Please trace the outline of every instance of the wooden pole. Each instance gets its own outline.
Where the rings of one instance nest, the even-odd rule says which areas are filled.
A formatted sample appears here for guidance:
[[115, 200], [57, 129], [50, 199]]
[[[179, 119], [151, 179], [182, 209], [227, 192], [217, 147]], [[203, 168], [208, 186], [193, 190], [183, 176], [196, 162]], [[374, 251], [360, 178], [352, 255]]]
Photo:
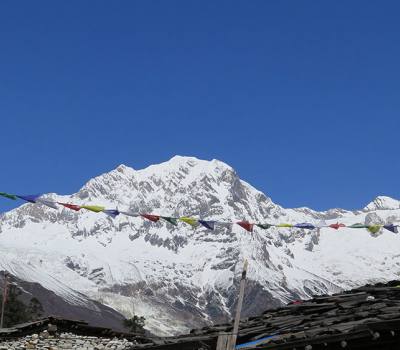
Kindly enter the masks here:
[[217, 339], [217, 345], [216, 350], [227, 350], [228, 346], [229, 346], [229, 342], [230, 336], [229, 334], [221, 333], [220, 333]]
[[244, 263], [240, 284], [239, 294], [236, 312], [233, 329], [233, 332], [227, 347], [228, 350], [234, 350], [236, 345], [236, 343], [239, 327], [241, 313], [243, 301], [246, 281], [246, 277], [248, 265], [248, 263], [247, 258], [244, 262]]
[[3, 293], [1, 310], [0, 327], [0, 329], [3, 328], [4, 315], [6, 300], [7, 296], [8, 282], [8, 276], [7, 272], [4, 272], [4, 282]]

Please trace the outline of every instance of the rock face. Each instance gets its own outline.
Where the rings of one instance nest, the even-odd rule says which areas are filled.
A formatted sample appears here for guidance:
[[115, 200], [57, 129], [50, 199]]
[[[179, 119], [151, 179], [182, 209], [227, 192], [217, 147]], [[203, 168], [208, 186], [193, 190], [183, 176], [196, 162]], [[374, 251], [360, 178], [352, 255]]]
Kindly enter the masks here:
[[[161, 335], [171, 335], [214, 322], [225, 322], [231, 317], [235, 304], [239, 279], [244, 258], [248, 259], [249, 267], [244, 309], [244, 315], [259, 314], [266, 306], [275, 307], [294, 299], [306, 298], [319, 293], [331, 293], [365, 284], [398, 278], [400, 270], [399, 237], [387, 230], [373, 235], [363, 229], [323, 229], [316, 231], [283, 228], [257, 229], [252, 235], [237, 225], [224, 227], [218, 226], [214, 232], [201, 227], [194, 229], [183, 223], [175, 227], [165, 222], [155, 223], [121, 215], [113, 219], [102, 213], [97, 214], [86, 211], [75, 212], [64, 208], [56, 210], [44, 206], [27, 204], [4, 214], [0, 219], [0, 269], [6, 269], [22, 280], [39, 283], [71, 304], [87, 307], [86, 296], [111, 306], [128, 317], [134, 313], [146, 317], [148, 330]], [[338, 221], [349, 224], [379, 219], [383, 223], [400, 221], [399, 201], [386, 197], [380, 197], [359, 212], [334, 209], [324, 212], [317, 212], [307, 208], [286, 209], [274, 203], [268, 197], [240, 179], [231, 167], [217, 160], [205, 161], [187, 157], [174, 157], [170, 161], [138, 171], [123, 165], [110, 172], [91, 179], [80, 191], [70, 196], [46, 195], [56, 200], [81, 204], [94, 204], [112, 208], [170, 216], [195, 216], [203, 219], [228, 221], [243, 220], [274, 223], [319, 222], [323, 220], [329, 224]]]
[[[11, 275], [9, 282], [17, 285], [21, 293], [19, 297], [27, 306], [32, 297], [37, 297], [43, 308], [43, 317], [51, 316], [55, 315], [74, 320], [84, 320], [93, 326], [109, 328], [119, 331], [125, 331], [123, 324], [125, 317], [115, 310], [96, 301], [89, 298], [82, 294], [74, 293], [81, 298], [82, 303], [71, 303], [51, 290], [44, 288], [41, 284], [37, 283], [24, 281]], [[4, 282], [3, 274], [0, 274], [0, 286], [3, 286]]]

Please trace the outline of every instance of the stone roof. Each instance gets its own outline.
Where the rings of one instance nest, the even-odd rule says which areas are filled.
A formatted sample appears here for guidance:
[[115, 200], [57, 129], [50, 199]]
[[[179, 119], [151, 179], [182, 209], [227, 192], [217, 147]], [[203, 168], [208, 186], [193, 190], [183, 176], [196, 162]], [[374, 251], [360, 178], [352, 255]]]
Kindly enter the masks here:
[[[237, 343], [239, 349], [291, 350], [340, 349], [395, 349], [394, 345], [400, 345], [400, 281], [394, 281], [384, 284], [368, 285], [363, 287], [329, 296], [317, 296], [312, 299], [304, 301], [295, 301], [284, 307], [268, 310], [259, 316], [242, 319], [240, 325]], [[218, 335], [232, 333], [232, 324], [221, 324], [191, 331], [188, 335], [161, 338], [118, 332], [105, 328], [89, 326], [86, 322], [66, 320], [55, 318], [48, 318], [39, 321], [17, 326], [13, 328], [0, 330], [0, 339], [15, 338], [42, 331], [47, 328], [49, 324], [55, 324], [60, 332], [68, 332], [81, 335], [114, 338], [123, 338], [134, 341], [133, 349], [172, 350], [197, 350], [216, 349]]]
[[[394, 281], [386, 284], [369, 285], [349, 291], [329, 296], [317, 296], [310, 300], [293, 302], [284, 307], [266, 311], [259, 316], [241, 320], [237, 343], [239, 349], [263, 349], [267, 350], [289, 349], [293, 350], [330, 349], [386, 349], [393, 348], [393, 344], [400, 345], [400, 281]], [[160, 343], [156, 345], [144, 344], [138, 347], [143, 347], [162, 350], [172, 349], [177, 350], [216, 349], [218, 334], [232, 332], [232, 324], [223, 324], [190, 331], [189, 335], [177, 337], [160, 339]]]
[[118, 338], [132, 340], [138, 343], [148, 343], [152, 341], [141, 334], [128, 333], [120, 332], [107, 328], [91, 326], [85, 321], [80, 321], [64, 319], [56, 317], [48, 317], [36, 321], [17, 325], [11, 328], [0, 328], [0, 342], [10, 339], [15, 339], [49, 330], [50, 329], [56, 329], [56, 333], [72, 333], [78, 335], [97, 337]]

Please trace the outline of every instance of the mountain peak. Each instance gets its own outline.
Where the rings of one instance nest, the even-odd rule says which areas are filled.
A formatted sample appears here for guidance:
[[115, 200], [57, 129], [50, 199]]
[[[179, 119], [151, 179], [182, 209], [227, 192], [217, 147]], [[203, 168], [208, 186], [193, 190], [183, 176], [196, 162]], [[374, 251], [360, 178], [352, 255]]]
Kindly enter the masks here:
[[387, 209], [398, 209], [400, 208], [400, 204], [399, 200], [386, 196], [378, 196], [363, 209], [367, 211]]
[[200, 159], [196, 157], [190, 156], [184, 156], [176, 155], [169, 159], [169, 160], [162, 163], [154, 166], [164, 165], [173, 166], [189, 166], [193, 167], [199, 165], [204, 166], [209, 168], [210, 166], [213, 167], [226, 168], [233, 171], [232, 167], [225, 163], [221, 161], [216, 159], [208, 160]]
[[[82, 187], [77, 195], [82, 200], [89, 202], [95, 200], [103, 205], [110, 205], [114, 204], [132, 206], [140, 199], [142, 207], [146, 203], [151, 203], [160, 191], [169, 198], [173, 196], [184, 201], [189, 191], [200, 195], [205, 195], [210, 191], [216, 194], [224, 192], [227, 197], [231, 191], [233, 195], [237, 192], [241, 192], [240, 180], [233, 168], [221, 161], [215, 159], [211, 160], [202, 160], [197, 158], [177, 155], [162, 163], [153, 165], [137, 170], [123, 164], [109, 172], [100, 175], [90, 180]], [[241, 193], [240, 198], [245, 194]]]
[[137, 174], [145, 175], [149, 176], [151, 174], [161, 176], [167, 173], [180, 172], [184, 172], [187, 176], [190, 172], [191, 175], [196, 176], [201, 173], [206, 174], [214, 173], [215, 174], [220, 174], [227, 170], [233, 173], [235, 173], [234, 169], [230, 166], [223, 162], [215, 159], [211, 160], [207, 160], [199, 159], [195, 157], [183, 156], [177, 155], [166, 161], [159, 164], [151, 165], [146, 168], [137, 171]]
[[205, 161], [196, 157], [190, 156], [186, 156], [176, 155], [166, 162], [186, 163], [189, 162], [198, 162]]

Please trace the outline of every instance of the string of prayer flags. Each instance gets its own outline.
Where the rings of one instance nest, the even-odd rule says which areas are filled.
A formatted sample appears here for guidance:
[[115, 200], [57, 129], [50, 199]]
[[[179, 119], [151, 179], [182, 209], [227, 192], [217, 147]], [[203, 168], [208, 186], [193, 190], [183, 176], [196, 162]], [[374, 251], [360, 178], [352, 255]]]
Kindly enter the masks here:
[[180, 217], [179, 220], [188, 224], [193, 227], [199, 226], [198, 225], [198, 221], [196, 219], [188, 217]]
[[254, 224], [251, 223], [247, 221], [240, 221], [238, 222], [237, 223], [237, 224], [249, 232], [253, 232], [253, 230]]
[[42, 195], [39, 194], [35, 194], [37, 195], [15, 195], [19, 198], [31, 203], [36, 203], [37, 199]]
[[268, 229], [272, 227], [285, 228], [306, 229], [313, 230], [328, 227], [337, 230], [344, 227], [356, 229], [363, 228], [374, 234], [378, 233], [383, 228], [394, 233], [398, 233], [399, 224], [387, 223], [389, 224], [372, 224], [368, 225], [360, 223], [355, 223], [348, 226], [342, 223], [337, 222], [329, 225], [324, 221], [314, 224], [306, 222], [290, 224], [288, 223], [279, 223], [275, 224], [265, 223], [252, 223], [245, 220], [236, 222], [232, 221], [201, 220], [193, 217], [182, 216], [184, 217], [174, 217], [162, 216], [151, 214], [142, 214], [137, 212], [125, 211], [121, 211], [118, 209], [106, 209], [105, 207], [96, 205], [80, 205], [69, 203], [58, 202], [45, 198], [41, 198], [42, 194], [26, 195], [16, 195], [4, 192], [0, 192], [0, 197], [4, 197], [12, 200], [21, 199], [30, 203], [37, 204], [41, 204], [50, 207], [54, 209], [58, 209], [57, 204], [69, 209], [76, 211], [84, 209], [97, 213], [102, 212], [110, 217], [115, 218], [121, 214], [133, 217], [142, 217], [152, 222], [158, 222], [161, 218], [176, 227], [179, 221], [194, 227], [200, 225], [210, 230], [215, 230], [216, 225], [221, 228], [231, 229], [233, 224], [237, 224], [247, 231], [252, 233], [255, 226], [264, 229]]
[[146, 214], [141, 214], [141, 216], [153, 222], [155, 222], [159, 221], [160, 217], [161, 216], [156, 215]]
[[2, 196], [9, 199], [16, 200], [17, 198], [17, 196], [12, 194], [9, 194], [4, 192], [0, 192], [0, 196]]
[[198, 220], [198, 224], [199, 223], [203, 226], [207, 228], [207, 229], [214, 230], [215, 226], [215, 221], [208, 221], [202, 220]]
[[106, 209], [105, 208], [101, 206], [91, 205], [81, 205], [80, 207], [87, 210], [97, 213], [102, 212]]
[[380, 225], [371, 225], [367, 227], [368, 231], [374, 234], [378, 233], [380, 230], [382, 226]]
[[329, 225], [329, 227], [337, 230], [342, 227], [346, 227], [344, 224], [340, 223], [335, 223], [337, 224], [333, 224]]
[[65, 203], [60, 202], [56, 202], [59, 204], [67, 208], [75, 211], [78, 211], [82, 208], [78, 205]]
[[392, 224], [388, 224], [383, 226], [385, 229], [390, 231], [394, 233], [398, 233], [398, 227]]
[[173, 225], [176, 226], [177, 226], [177, 218], [169, 217], [167, 217], [161, 216], [161, 218]]
[[120, 212], [116, 209], [106, 209], [102, 211], [104, 212], [104, 213], [112, 217], [113, 218], [114, 218], [120, 214]]

